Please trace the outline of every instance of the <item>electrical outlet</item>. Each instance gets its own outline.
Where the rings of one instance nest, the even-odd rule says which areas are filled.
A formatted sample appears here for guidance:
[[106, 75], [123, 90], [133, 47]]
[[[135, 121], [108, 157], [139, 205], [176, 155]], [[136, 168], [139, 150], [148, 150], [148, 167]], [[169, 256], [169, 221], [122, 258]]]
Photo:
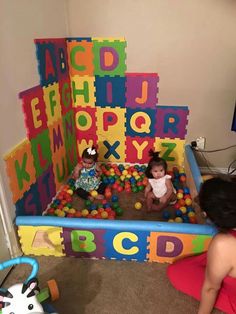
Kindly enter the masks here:
[[204, 150], [205, 146], [206, 139], [203, 137], [198, 137], [196, 140], [197, 147], [196, 145], [196, 147], [201, 150]]

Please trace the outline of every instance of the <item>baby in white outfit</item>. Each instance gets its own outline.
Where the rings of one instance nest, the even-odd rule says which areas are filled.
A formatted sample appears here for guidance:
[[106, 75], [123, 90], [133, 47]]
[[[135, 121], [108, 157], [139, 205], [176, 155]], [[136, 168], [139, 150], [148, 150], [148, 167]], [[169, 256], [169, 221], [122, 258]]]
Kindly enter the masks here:
[[[147, 206], [147, 211], [160, 211], [176, 200], [176, 196], [175, 191], [173, 185], [171, 181], [171, 176], [166, 174], [167, 168], [167, 164], [165, 160], [159, 157], [159, 152], [155, 152], [151, 150], [149, 153], [152, 157], [150, 161], [146, 170], [146, 175], [148, 178], [148, 183], [145, 189], [145, 195]], [[159, 204], [154, 203], [155, 200], [159, 200]]]

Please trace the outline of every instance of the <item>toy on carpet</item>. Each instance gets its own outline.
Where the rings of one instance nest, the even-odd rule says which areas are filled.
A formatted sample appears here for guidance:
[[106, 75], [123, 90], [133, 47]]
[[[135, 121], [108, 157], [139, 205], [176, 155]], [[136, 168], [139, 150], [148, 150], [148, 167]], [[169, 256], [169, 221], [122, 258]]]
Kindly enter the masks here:
[[35, 259], [27, 257], [18, 257], [4, 262], [0, 264], [0, 270], [20, 264], [28, 264], [32, 266], [32, 271], [30, 275], [24, 283], [18, 283], [14, 285], [7, 289], [0, 288], [0, 304], [2, 305], [2, 309], [0, 309], [0, 314], [28, 314], [32, 313], [38, 314], [42, 313], [47, 314], [57, 314], [51, 305], [45, 303], [49, 298], [53, 301], [59, 298], [59, 293], [57, 285], [55, 280], [48, 281], [48, 286], [40, 291], [38, 285], [38, 281], [36, 277], [38, 270], [38, 263]]

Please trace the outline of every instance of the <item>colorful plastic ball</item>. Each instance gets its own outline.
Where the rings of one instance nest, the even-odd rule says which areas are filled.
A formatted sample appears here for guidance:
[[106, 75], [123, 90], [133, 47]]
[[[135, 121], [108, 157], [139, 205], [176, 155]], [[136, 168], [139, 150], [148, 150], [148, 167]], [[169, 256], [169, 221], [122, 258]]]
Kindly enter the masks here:
[[188, 212], [188, 217], [190, 218], [191, 217], [195, 217], [195, 213], [192, 211], [190, 212]]
[[98, 211], [96, 210], [92, 210], [90, 214], [93, 216], [97, 215], [98, 213]]
[[75, 214], [76, 210], [74, 208], [70, 208], [68, 211], [68, 213], [73, 214]]
[[116, 209], [117, 208], [119, 207], [119, 203], [117, 202], [116, 202], [112, 204], [112, 208]]
[[85, 206], [88, 207], [92, 204], [91, 199], [90, 201], [89, 199], [85, 201]]
[[134, 206], [136, 210], [140, 210], [142, 208], [142, 204], [140, 202], [136, 202]]
[[118, 200], [118, 196], [117, 195], [113, 195], [111, 199], [112, 202], [117, 202]]
[[188, 187], [184, 187], [183, 190], [184, 194], [190, 194], [190, 191]]
[[177, 217], [173, 220], [178, 223], [182, 223], [183, 221], [184, 220], [180, 217]]
[[94, 190], [90, 192], [90, 194], [92, 197], [96, 197], [98, 194], [99, 193], [95, 190]]
[[73, 195], [73, 190], [72, 189], [68, 189], [67, 192], [68, 194]]
[[81, 212], [82, 216], [84, 217], [88, 216], [89, 212], [87, 209], [83, 209]]
[[182, 182], [186, 182], [186, 176], [184, 175], [180, 175], [179, 179], [181, 183]]
[[97, 208], [97, 204], [91, 204], [89, 207], [90, 210], [93, 211], [91, 210], [96, 210]]
[[188, 209], [184, 206], [182, 206], [178, 209], [184, 214], [186, 214], [187, 210]]
[[186, 198], [185, 200], [185, 204], [188, 206], [190, 206], [192, 204], [192, 200], [190, 198]]
[[184, 223], [189, 223], [190, 221], [188, 216], [184, 215], [182, 218]]
[[177, 209], [175, 213], [177, 217], [181, 217], [183, 214], [181, 210], [179, 209]]
[[177, 199], [182, 199], [183, 197], [183, 193], [178, 192], [176, 196], [177, 196]]
[[187, 209], [187, 213], [192, 212], [194, 212], [194, 208], [190, 206], [188, 206]]
[[103, 219], [107, 219], [108, 217], [108, 213], [106, 211], [102, 211], [104, 212], [101, 212], [101, 216]]
[[170, 219], [167, 221], [171, 223], [175, 222], [174, 219]]
[[122, 208], [118, 207], [115, 209], [116, 216], [117, 215], [118, 216], [122, 216], [124, 212]]
[[170, 213], [167, 211], [163, 211], [162, 216], [165, 220], [169, 220], [170, 218]]

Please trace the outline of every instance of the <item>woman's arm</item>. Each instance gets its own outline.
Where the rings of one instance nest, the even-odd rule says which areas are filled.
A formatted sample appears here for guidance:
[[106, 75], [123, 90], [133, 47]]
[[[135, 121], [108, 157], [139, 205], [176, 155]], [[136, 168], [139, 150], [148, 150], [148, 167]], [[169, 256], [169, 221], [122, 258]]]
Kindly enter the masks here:
[[230, 257], [230, 253], [227, 247], [227, 235], [218, 234], [218, 235], [214, 237], [209, 247], [207, 255], [207, 263], [205, 275], [205, 279], [203, 285], [201, 295], [201, 299], [198, 314], [210, 314], [212, 311], [223, 280], [229, 272], [231, 268]]

